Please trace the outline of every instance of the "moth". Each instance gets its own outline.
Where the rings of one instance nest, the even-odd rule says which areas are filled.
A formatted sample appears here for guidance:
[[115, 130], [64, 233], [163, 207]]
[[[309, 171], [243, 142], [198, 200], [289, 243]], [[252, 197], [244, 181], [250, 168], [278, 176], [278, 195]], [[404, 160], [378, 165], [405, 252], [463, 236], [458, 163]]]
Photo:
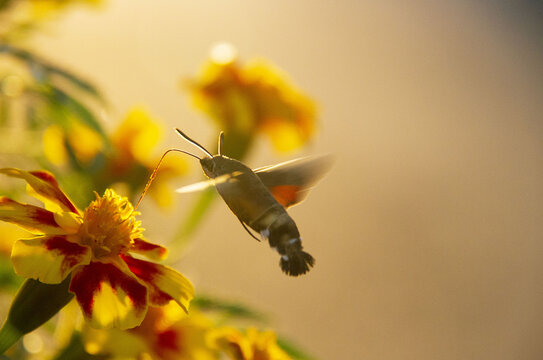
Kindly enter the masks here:
[[203, 170], [209, 180], [177, 189], [177, 192], [187, 192], [204, 189], [214, 185], [220, 195], [248, 233], [257, 240], [261, 241], [249, 229], [259, 234], [261, 238], [268, 240], [271, 248], [276, 250], [281, 255], [280, 266], [283, 272], [290, 276], [297, 276], [307, 273], [315, 262], [314, 258], [308, 253], [303, 250], [300, 234], [295, 222], [285, 210], [300, 202], [306, 197], [309, 190], [330, 168], [332, 163], [331, 155], [299, 159], [252, 170], [240, 161], [222, 155], [223, 132], [219, 134], [218, 155], [213, 155], [201, 145], [187, 136], [180, 129], [176, 129], [177, 133], [187, 141], [203, 151], [207, 156], [200, 158], [190, 153], [199, 160]]

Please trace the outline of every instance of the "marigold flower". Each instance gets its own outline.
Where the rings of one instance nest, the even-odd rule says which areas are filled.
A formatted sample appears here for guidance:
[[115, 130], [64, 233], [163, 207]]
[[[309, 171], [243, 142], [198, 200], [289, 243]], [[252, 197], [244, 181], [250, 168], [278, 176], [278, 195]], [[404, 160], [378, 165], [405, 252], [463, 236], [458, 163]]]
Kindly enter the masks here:
[[94, 159], [104, 147], [103, 141], [99, 134], [87, 126], [75, 121], [68, 122], [69, 131], [65, 131], [59, 125], [51, 125], [43, 132], [43, 149], [45, 157], [53, 164], [59, 166], [65, 165], [68, 161], [69, 157], [68, 151], [66, 148], [66, 143], [70, 146], [78, 160], [85, 164]]
[[285, 72], [264, 59], [254, 60], [242, 65], [236, 61], [235, 52], [230, 50], [227, 57], [223, 54], [227, 48], [224, 44], [220, 44], [213, 48], [211, 58], [197, 79], [191, 81], [190, 86], [195, 106], [213, 118], [227, 135], [234, 134], [244, 134], [249, 137], [262, 133], [268, 135], [276, 149], [280, 151], [290, 151], [306, 143], [314, 133], [316, 112], [314, 103], [300, 90], [294, 85]]
[[83, 338], [85, 350], [92, 355], [101, 355], [106, 354], [115, 359], [142, 359], [147, 358], [161, 360], [219, 360], [218, 352], [213, 348], [208, 347], [205, 334], [213, 327], [213, 321], [197, 311], [193, 311], [188, 315], [182, 312], [175, 303], [171, 302], [167, 305], [160, 307], [150, 307], [144, 320], [139, 326], [127, 331], [121, 331], [117, 329], [92, 329], [86, 326], [83, 330]]
[[272, 331], [260, 331], [255, 328], [251, 327], [246, 330], [245, 334], [233, 327], [224, 327], [217, 329], [210, 333], [208, 341], [225, 353], [232, 359], [239, 360], [288, 360], [292, 358], [282, 349], [277, 345], [276, 334]]
[[45, 284], [58, 284], [71, 274], [70, 290], [75, 296], [87, 321], [94, 327], [117, 327], [123, 329], [131, 328], [140, 324], [150, 305], [161, 306], [174, 299], [186, 312], [193, 295], [193, 285], [181, 274], [168, 267], [132, 257], [131, 253], [137, 253], [155, 260], [166, 257], [166, 248], [147, 242], [142, 236], [143, 229], [135, 218], [137, 214], [128, 200], [108, 188], [101, 197], [96, 194], [96, 199], [84, 211], [80, 211], [62, 191], [53, 175], [44, 171], [27, 171], [11, 168], [3, 168], [0, 173], [13, 177], [24, 179], [27, 183], [31, 194], [45, 203], [46, 208], [20, 203], [6, 197], [0, 197], [0, 220], [16, 224], [40, 236], [30, 239], [19, 239], [13, 246], [11, 258], [15, 270], [20, 276], [36, 279]]
[[[113, 155], [108, 160], [105, 173], [110, 183], [129, 179], [130, 191], [131, 195], [140, 190], [141, 186], [145, 185], [147, 177], [141, 177], [141, 173], [146, 174], [152, 172], [160, 157], [151, 156], [153, 149], [159, 141], [161, 134], [161, 128], [158, 121], [143, 107], [135, 107], [130, 110], [116, 130], [111, 136], [111, 141], [114, 151]], [[171, 194], [174, 192], [168, 184], [169, 180], [186, 172], [187, 166], [186, 162], [177, 156], [167, 159], [158, 171], [157, 178], [149, 190], [149, 194], [158, 205], [164, 208], [170, 207], [173, 203]]]

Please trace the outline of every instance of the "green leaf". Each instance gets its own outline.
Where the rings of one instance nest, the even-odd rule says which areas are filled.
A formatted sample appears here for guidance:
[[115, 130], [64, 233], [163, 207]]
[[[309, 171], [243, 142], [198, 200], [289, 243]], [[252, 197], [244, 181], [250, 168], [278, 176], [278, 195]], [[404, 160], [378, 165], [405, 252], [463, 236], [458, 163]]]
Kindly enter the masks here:
[[90, 110], [79, 101], [73, 97], [57, 87], [49, 85], [50, 95], [50, 99], [64, 106], [69, 110], [76, 115], [78, 119], [98, 133], [107, 141], [107, 137], [105, 133], [97, 119]]
[[15, 290], [21, 284], [22, 280], [19, 276], [17, 276], [9, 259], [1, 257], [0, 260], [0, 289], [7, 289], [11, 290], [11, 289]]
[[[52, 63], [47, 61], [28, 51], [9, 44], [0, 44], [0, 53], [6, 53], [11, 55], [26, 63], [26, 64], [35, 76], [35, 79], [39, 82], [44, 81], [43, 76], [57, 78], [61, 79], [90, 95], [103, 104], [105, 104], [105, 100], [95, 86], [88, 81]], [[36, 68], [40, 68], [36, 74]], [[37, 73], [41, 75], [36, 76]]]
[[283, 337], [278, 337], [277, 342], [280, 347], [292, 358], [298, 360], [315, 360], [315, 357], [310, 355], [304, 350], [296, 344], [289, 340]]
[[51, 75], [56, 75], [68, 81], [73, 85], [96, 98], [98, 100], [103, 104], [105, 104], [105, 99], [101, 95], [95, 86], [71, 73], [60, 68], [52, 65], [43, 66], [47, 72]]
[[240, 319], [252, 320], [262, 322], [267, 322], [267, 317], [263, 314], [257, 311], [239, 303], [224, 300], [209, 296], [205, 296], [199, 295], [194, 298], [191, 303], [191, 306], [195, 306], [205, 311], [215, 311], [220, 312], [226, 315]]

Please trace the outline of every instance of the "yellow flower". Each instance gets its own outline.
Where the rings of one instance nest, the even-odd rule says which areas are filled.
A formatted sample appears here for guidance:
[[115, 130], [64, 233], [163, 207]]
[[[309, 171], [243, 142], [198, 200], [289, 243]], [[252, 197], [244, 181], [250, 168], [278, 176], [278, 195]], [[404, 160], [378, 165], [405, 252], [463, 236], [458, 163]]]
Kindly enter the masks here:
[[[111, 151], [104, 152], [103, 140], [98, 133], [86, 126], [74, 121], [69, 122], [69, 132], [56, 125], [52, 125], [45, 130], [43, 136], [44, 154], [51, 163], [58, 166], [64, 166], [68, 163], [69, 155], [67, 148], [69, 146], [80, 163], [94, 167], [90, 174], [97, 188], [103, 189], [116, 183], [128, 183], [128, 196], [133, 197], [140, 191], [160, 158], [150, 155], [160, 139], [161, 130], [157, 120], [150, 116], [144, 108], [134, 107], [128, 113], [115, 131], [109, 136], [111, 143]], [[184, 159], [177, 157], [171, 157], [166, 160], [159, 170], [155, 181], [150, 189], [149, 194], [160, 207], [168, 207], [172, 205], [172, 190], [168, 184], [170, 179], [186, 172], [187, 165]], [[92, 162], [102, 153], [105, 161]], [[101, 171], [96, 171], [95, 166], [103, 164]]]
[[44, 171], [27, 171], [11, 168], [3, 168], [0, 173], [13, 177], [24, 179], [27, 183], [31, 194], [45, 203], [46, 208], [20, 203], [6, 197], [0, 197], [0, 220], [18, 225], [38, 235], [34, 238], [18, 240], [13, 246], [11, 257], [15, 271], [21, 276], [36, 279], [47, 284], [58, 284], [71, 274], [70, 291], [74, 293], [86, 320], [94, 327], [115, 327], [126, 329], [139, 325], [147, 312], [149, 305], [163, 305], [173, 299], [186, 311], [193, 296], [193, 285], [181, 274], [168, 267], [132, 257], [130, 253], [137, 253], [153, 259], [166, 257], [166, 249], [143, 240], [141, 224], [134, 218], [137, 214], [128, 200], [107, 189], [102, 197], [98, 196], [84, 211], [80, 211], [62, 191], [53, 175]]
[[217, 352], [206, 345], [205, 334], [212, 325], [212, 321], [192, 309], [190, 315], [184, 314], [174, 302], [167, 305], [162, 307], [151, 307], [142, 323], [128, 332], [122, 332], [115, 329], [101, 330], [84, 328], [83, 337], [86, 351], [94, 355], [107, 354], [115, 359], [145, 359], [143, 358], [166, 360], [213, 360], [218, 359]]
[[157, 120], [151, 117], [145, 109], [140, 107], [135, 107], [128, 112], [122, 122], [111, 136], [111, 142], [115, 149], [119, 164], [124, 163], [132, 164], [135, 162], [144, 163], [148, 161], [152, 148], [158, 143], [160, 136], [160, 129]]
[[299, 147], [307, 142], [313, 134], [315, 129], [315, 104], [290, 81], [287, 74], [279, 68], [264, 60], [255, 60], [243, 65], [238, 63], [233, 52], [226, 57], [225, 45], [220, 43], [218, 52], [217, 47], [212, 50], [212, 58], [205, 66], [199, 77], [191, 82], [192, 95], [195, 106], [212, 117], [226, 134], [231, 133], [253, 136], [259, 133], [267, 134], [278, 151], [288, 151]]
[[225, 327], [212, 331], [209, 336], [209, 341], [226, 354], [232, 359], [239, 360], [286, 360], [291, 359], [286, 352], [285, 352], [278, 346], [275, 333], [271, 331], [259, 331], [255, 328], [248, 328], [244, 334], [237, 329], [230, 327]]
[[[109, 176], [110, 183], [122, 181], [137, 175], [141, 175], [141, 168], [146, 169], [143, 173], [145, 176], [132, 182], [132, 192], [140, 190], [140, 186], [144, 185], [149, 175], [154, 169], [160, 157], [151, 157], [152, 151], [160, 139], [161, 130], [156, 119], [150, 116], [144, 108], [136, 107], [129, 111], [125, 118], [110, 138], [114, 149], [113, 156], [109, 158], [105, 176]], [[149, 191], [149, 195], [156, 201], [159, 206], [167, 207], [172, 204], [172, 191], [167, 181], [186, 172], [187, 166], [185, 161], [177, 156], [167, 159], [158, 171], [156, 179]]]
[[44, 154], [49, 161], [53, 164], [59, 166], [66, 165], [68, 158], [68, 152], [66, 148], [66, 144], [70, 146], [78, 160], [84, 163], [89, 163], [104, 147], [103, 141], [99, 134], [87, 126], [75, 121], [68, 122], [69, 127], [68, 131], [63, 130], [59, 125], [50, 125], [43, 133], [43, 142]]

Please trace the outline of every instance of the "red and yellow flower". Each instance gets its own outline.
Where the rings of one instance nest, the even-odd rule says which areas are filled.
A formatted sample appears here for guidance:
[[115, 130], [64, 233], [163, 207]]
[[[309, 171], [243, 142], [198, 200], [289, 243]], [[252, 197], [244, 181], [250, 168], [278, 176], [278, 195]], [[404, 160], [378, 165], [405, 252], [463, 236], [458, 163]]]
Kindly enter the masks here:
[[229, 44], [219, 44], [212, 49], [210, 60], [206, 63], [200, 75], [189, 83], [194, 105], [212, 118], [227, 135], [234, 134], [238, 136], [253, 137], [260, 133], [268, 136], [278, 151], [291, 151], [307, 143], [315, 132], [316, 110], [314, 102], [291, 81], [287, 73], [268, 61], [261, 59], [253, 60], [244, 64], [237, 61], [235, 50]]
[[32, 195], [45, 203], [45, 208], [21, 203], [6, 197], [0, 197], [0, 220], [16, 224], [38, 235], [34, 238], [18, 240], [13, 246], [11, 257], [15, 271], [21, 276], [35, 279], [48, 284], [60, 283], [71, 274], [70, 291], [74, 293], [86, 319], [93, 327], [117, 327], [123, 329], [135, 327], [141, 323], [150, 305], [161, 306], [174, 299], [186, 312], [193, 295], [193, 285], [182, 275], [169, 267], [132, 257], [131, 252], [153, 259], [160, 259], [166, 256], [166, 248], [146, 241], [142, 236], [143, 229], [135, 218], [137, 214], [130, 202], [110, 189], [106, 190], [103, 196], [98, 196], [84, 211], [80, 211], [62, 191], [53, 175], [44, 171], [27, 171], [11, 168], [3, 168], [0, 173], [25, 180]]
[[219, 352], [214, 348], [210, 348], [206, 341], [206, 335], [214, 326], [213, 321], [198, 311], [193, 311], [188, 315], [181, 311], [175, 303], [171, 302], [169, 304], [159, 307], [151, 307], [141, 325], [128, 331], [121, 331], [117, 329], [94, 329], [87, 327], [83, 327], [83, 340], [86, 351], [93, 355], [106, 355], [114, 359], [144, 359], [167, 360], [219, 360]]
[[279, 347], [275, 333], [272, 331], [260, 331], [253, 327], [248, 328], [245, 333], [233, 327], [223, 327], [210, 332], [208, 341], [222, 352], [226, 354], [229, 358], [237, 360], [290, 360], [291, 358], [286, 352]]

